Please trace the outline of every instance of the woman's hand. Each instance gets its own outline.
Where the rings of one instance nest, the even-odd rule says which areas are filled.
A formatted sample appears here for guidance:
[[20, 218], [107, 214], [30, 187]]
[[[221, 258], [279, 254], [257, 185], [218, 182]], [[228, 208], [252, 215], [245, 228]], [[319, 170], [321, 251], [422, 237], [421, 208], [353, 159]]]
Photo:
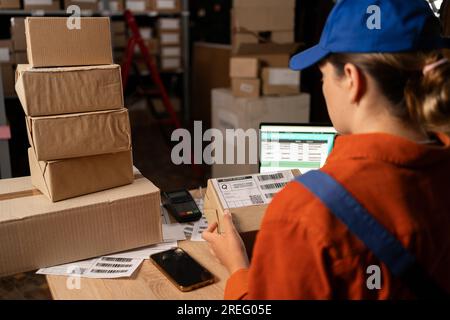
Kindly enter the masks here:
[[227, 269], [232, 274], [237, 271], [244, 268], [248, 268], [249, 264], [248, 258], [245, 247], [242, 240], [233, 223], [231, 214], [227, 209], [224, 214], [224, 220], [223, 233], [219, 234], [215, 232], [218, 226], [216, 222], [210, 225], [206, 231], [204, 231], [202, 236], [208, 243], [212, 252]]

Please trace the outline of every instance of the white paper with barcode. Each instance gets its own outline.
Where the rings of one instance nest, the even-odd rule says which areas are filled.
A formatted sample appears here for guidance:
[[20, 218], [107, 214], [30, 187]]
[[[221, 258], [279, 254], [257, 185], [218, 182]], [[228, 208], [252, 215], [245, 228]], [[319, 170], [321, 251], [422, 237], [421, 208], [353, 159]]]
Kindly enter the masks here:
[[218, 192], [219, 197], [223, 207], [228, 209], [257, 205], [261, 205], [270, 203], [275, 194], [283, 188], [288, 183], [293, 180], [294, 177], [291, 171], [284, 171], [267, 174], [257, 174], [237, 177], [216, 179], [211, 181]]

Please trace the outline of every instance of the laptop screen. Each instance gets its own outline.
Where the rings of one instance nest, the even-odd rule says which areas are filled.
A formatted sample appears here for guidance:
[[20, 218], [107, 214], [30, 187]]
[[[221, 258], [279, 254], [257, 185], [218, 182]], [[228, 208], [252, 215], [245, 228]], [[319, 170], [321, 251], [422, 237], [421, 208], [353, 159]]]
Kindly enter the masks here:
[[302, 173], [321, 168], [325, 162], [334, 145], [334, 141], [336, 134], [336, 130], [332, 127], [321, 126], [299, 125], [267, 124], [261, 124], [260, 129], [260, 173], [264, 173], [294, 169], [299, 169]]

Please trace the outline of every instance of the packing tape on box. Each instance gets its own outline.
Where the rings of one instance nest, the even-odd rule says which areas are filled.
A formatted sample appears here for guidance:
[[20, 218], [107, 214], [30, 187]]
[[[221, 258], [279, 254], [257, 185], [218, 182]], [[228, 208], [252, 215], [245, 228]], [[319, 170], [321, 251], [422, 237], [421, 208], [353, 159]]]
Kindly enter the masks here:
[[[0, 201], [9, 200], [27, 197], [40, 195], [44, 195], [37, 189], [33, 188], [33, 189], [16, 192], [8, 193], [4, 194], [0, 194]], [[145, 177], [141, 174], [135, 174], [134, 177], [135, 181], [136, 180], [140, 179]]]

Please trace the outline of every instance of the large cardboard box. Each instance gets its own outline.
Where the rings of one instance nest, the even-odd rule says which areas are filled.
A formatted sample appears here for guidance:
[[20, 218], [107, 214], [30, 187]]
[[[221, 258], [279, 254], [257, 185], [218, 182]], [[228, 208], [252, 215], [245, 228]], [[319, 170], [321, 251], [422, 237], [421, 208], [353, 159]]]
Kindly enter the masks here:
[[5, 63], [13, 63], [12, 46], [12, 41], [8, 39], [4, 40], [0, 40], [0, 64]]
[[94, 65], [113, 64], [111, 42], [110, 25], [109, 18], [103, 17], [85, 17], [81, 18], [81, 29], [68, 29], [67, 24], [67, 18], [49, 17], [28, 17], [25, 21], [28, 59], [32, 67], [76, 66], [85, 65]]
[[16, 90], [25, 112], [29, 116], [43, 116], [117, 109], [123, 108], [124, 104], [122, 89], [121, 73], [119, 65], [113, 65], [78, 67], [48, 68], [31, 68], [30, 65], [18, 65], [16, 72]]
[[17, 17], [12, 17], [10, 21], [11, 21], [11, 35], [13, 43], [13, 47], [14, 51], [26, 51], [26, 47], [25, 26], [25, 21], [24, 23], [25, 18]]
[[204, 201], [204, 212], [210, 226], [214, 222], [218, 222], [218, 231], [222, 233], [224, 209], [229, 209], [238, 232], [243, 233], [258, 231], [268, 205], [279, 190], [301, 173], [297, 170], [293, 170], [267, 174], [259, 174], [209, 179]]
[[250, 98], [256, 98], [260, 96], [261, 88], [261, 80], [259, 79], [252, 79], [236, 78], [232, 78], [232, 90], [233, 96], [237, 97]]
[[33, 185], [54, 202], [104, 190], [132, 183], [133, 179], [133, 169], [132, 154], [131, 150], [112, 154], [107, 154], [88, 157], [84, 157], [53, 161], [37, 161], [33, 148], [28, 148], [28, 154], [32, 181]]
[[277, 95], [300, 94], [300, 71], [294, 71], [288, 68], [264, 68], [262, 72], [262, 76], [263, 86], [262, 90], [264, 95]]
[[14, 72], [13, 65], [8, 63], [4, 63], [0, 64], [2, 75], [2, 79], [4, 96], [8, 97], [12, 97], [16, 95], [14, 89]]
[[76, 261], [162, 242], [160, 211], [160, 190], [136, 171], [133, 184], [54, 203], [32, 186], [30, 177], [0, 180], [0, 277], [37, 269]]
[[295, 13], [295, 7], [284, 7], [279, 5], [273, 6], [265, 6], [261, 5], [254, 7], [233, 7], [233, 22], [234, 30], [238, 31], [252, 31], [256, 32], [263, 31], [291, 31], [294, 29]]
[[263, 67], [285, 68], [289, 68], [289, 63], [291, 56], [297, 52], [299, 48], [299, 44], [292, 43], [290, 44], [281, 44], [267, 43], [263, 44], [255, 43], [257, 44], [245, 43], [247, 44], [242, 44], [237, 48], [233, 47], [234, 52], [234, 56], [245, 57], [251, 57], [259, 59]]
[[[299, 95], [285, 96], [268, 96], [257, 98], [238, 98], [234, 97], [230, 89], [212, 89], [212, 127], [220, 130], [225, 138], [225, 129], [253, 129], [258, 130], [260, 124], [264, 122], [283, 123], [307, 123], [310, 119], [310, 95], [305, 93]], [[249, 174], [258, 172], [258, 164], [235, 164], [231, 165], [223, 164], [216, 164], [212, 165], [212, 177], [222, 177]], [[224, 154], [226, 149], [234, 146], [228, 146], [225, 142], [224, 147]]]
[[81, 10], [87, 10], [94, 11], [98, 10], [98, 0], [64, 0], [64, 9], [65, 9], [72, 5], [76, 5], [76, 6], [80, 7]]
[[20, 0], [0, 0], [0, 9], [21, 9]]
[[47, 161], [97, 155], [127, 151], [131, 149], [131, 133], [128, 112], [125, 108], [112, 111], [103, 111], [87, 113], [72, 114], [56, 116], [36, 117], [27, 117], [27, 126], [30, 144], [34, 149], [38, 161]]
[[230, 78], [259, 78], [259, 68], [260, 64], [258, 58], [244, 57], [232, 57], [230, 61]]
[[60, 1], [58, 0], [24, 0], [24, 9], [27, 10], [40, 10], [53, 11], [60, 10]]

